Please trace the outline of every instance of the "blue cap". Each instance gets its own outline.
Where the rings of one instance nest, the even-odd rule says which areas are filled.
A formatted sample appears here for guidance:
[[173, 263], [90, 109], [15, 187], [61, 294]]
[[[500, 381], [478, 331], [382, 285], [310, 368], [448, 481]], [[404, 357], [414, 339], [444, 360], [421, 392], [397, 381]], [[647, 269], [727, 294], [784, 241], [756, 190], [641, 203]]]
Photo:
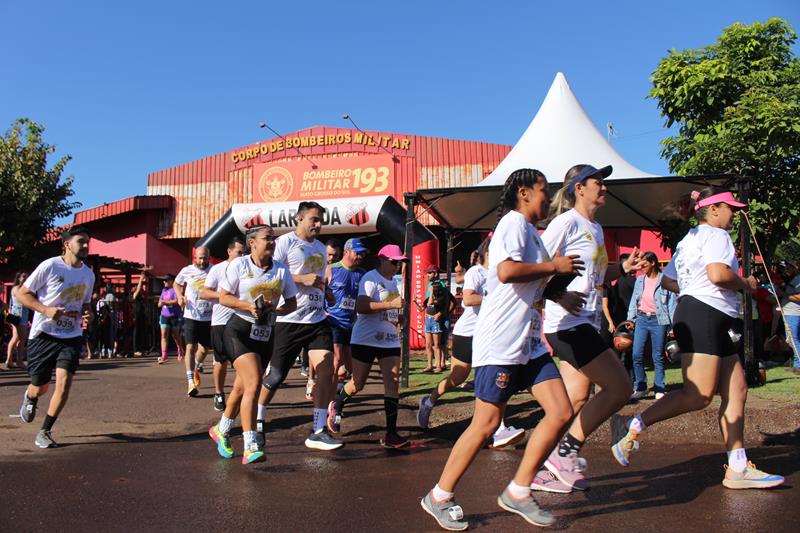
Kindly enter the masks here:
[[604, 179], [612, 173], [612, 166], [610, 165], [598, 169], [590, 165], [586, 165], [586, 167], [576, 174], [572, 179], [568, 186], [568, 191], [573, 193], [578, 183], [581, 184], [590, 178], [597, 177]]
[[367, 247], [362, 243], [361, 239], [357, 238], [350, 238], [345, 242], [344, 246], [344, 250], [351, 250], [357, 253], [365, 253], [369, 251]]

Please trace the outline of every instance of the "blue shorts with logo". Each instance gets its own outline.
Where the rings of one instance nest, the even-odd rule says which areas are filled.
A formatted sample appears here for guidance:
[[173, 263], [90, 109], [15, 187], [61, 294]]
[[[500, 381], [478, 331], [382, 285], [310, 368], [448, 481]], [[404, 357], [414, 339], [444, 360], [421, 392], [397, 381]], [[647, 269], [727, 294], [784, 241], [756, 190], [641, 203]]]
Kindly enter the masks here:
[[548, 353], [529, 361], [524, 365], [492, 365], [475, 367], [474, 391], [477, 398], [483, 401], [491, 403], [506, 403], [512, 396], [518, 392], [530, 389], [532, 386], [548, 380], [561, 378], [560, 374], [556, 365]]
[[424, 333], [438, 334], [443, 332], [443, 324], [439, 321], [435, 319], [430, 315], [426, 315], [424, 323]]

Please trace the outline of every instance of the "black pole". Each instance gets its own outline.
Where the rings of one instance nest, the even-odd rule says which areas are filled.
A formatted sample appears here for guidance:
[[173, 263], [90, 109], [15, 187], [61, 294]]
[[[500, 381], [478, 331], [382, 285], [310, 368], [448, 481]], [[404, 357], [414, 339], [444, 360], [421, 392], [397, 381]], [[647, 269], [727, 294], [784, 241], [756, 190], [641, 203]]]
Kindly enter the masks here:
[[[743, 293], [743, 328], [742, 337], [745, 365], [745, 371], [748, 384], [756, 384], [758, 371], [755, 360], [754, 351], [754, 341], [752, 299], [748, 292]], [[745, 279], [751, 275], [751, 241], [747, 224], [740, 220], [740, 233], [742, 260], [742, 269]], [[747, 205], [749, 198], [750, 182], [748, 177], [740, 177], [737, 181], [739, 200]]]
[[414, 235], [413, 227], [415, 220], [414, 206], [415, 206], [416, 193], [405, 193], [404, 196], [406, 204], [406, 221], [405, 230], [404, 253], [408, 260], [405, 265], [404, 288], [403, 317], [404, 317], [401, 336], [402, 340], [401, 367], [401, 388], [409, 388], [410, 354], [411, 314], [411, 302], [413, 298], [412, 289], [413, 257]]
[[446, 239], [446, 244], [447, 248], [446, 253], [446, 261], [445, 265], [446, 275], [446, 284], [449, 290], [451, 289], [450, 278], [453, 267], [453, 251], [454, 243], [453, 245], [454, 236], [453, 231], [449, 228], [445, 229]]

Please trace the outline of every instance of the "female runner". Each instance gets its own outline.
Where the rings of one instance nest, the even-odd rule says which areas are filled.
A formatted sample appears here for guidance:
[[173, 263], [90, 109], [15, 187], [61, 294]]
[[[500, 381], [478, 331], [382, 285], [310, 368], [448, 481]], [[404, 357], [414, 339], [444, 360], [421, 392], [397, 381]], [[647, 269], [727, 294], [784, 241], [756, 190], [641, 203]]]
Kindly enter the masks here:
[[[224, 412], [219, 423], [209, 429], [210, 436], [217, 444], [218, 454], [229, 459], [234, 453], [229, 441], [229, 434], [237, 412], [241, 414], [244, 442], [243, 465], [265, 460], [262, 444], [258, 442], [255, 429], [256, 405], [264, 369], [271, 356], [273, 340], [272, 334], [275, 316], [289, 313], [295, 310], [297, 289], [286, 266], [272, 259], [275, 243], [274, 231], [268, 226], [256, 226], [247, 230], [246, 238], [251, 254], [231, 261], [219, 286], [219, 303], [235, 311], [225, 326], [223, 337], [225, 357], [231, 361], [236, 372], [236, 378]], [[285, 305], [277, 307], [282, 296]]]
[[723, 485], [731, 489], [768, 488], [783, 484], [783, 476], [768, 474], [759, 470], [748, 460], [744, 445], [744, 412], [747, 390], [745, 375], [730, 333], [734, 332], [739, 306], [738, 291], [753, 292], [758, 288], [755, 277], [743, 278], [738, 275], [739, 267], [734, 246], [729, 234], [737, 210], [745, 206], [728, 191], [710, 186], [700, 192], [693, 192], [695, 215], [699, 223], [681, 241], [663, 275], [662, 286], [680, 294], [674, 317], [674, 333], [680, 349], [684, 385], [680, 390], [669, 393], [639, 415], [627, 420], [620, 416], [612, 417], [612, 454], [621, 465], [628, 466], [631, 452], [638, 449], [637, 436], [648, 426], [684, 413], [705, 408], [717, 392], [720, 396], [719, 423], [728, 456]]
[[473, 337], [473, 366], [475, 370], [475, 411], [470, 425], [454, 445], [438, 483], [421, 501], [421, 505], [444, 529], [458, 531], [467, 529], [468, 523], [463, 520], [463, 510], [454, 501], [455, 487], [482, 447], [498, 426], [508, 400], [518, 391], [526, 390], [535, 396], [545, 413], [528, 442], [521, 462], [513, 479], [497, 499], [499, 507], [522, 516], [529, 523], [544, 526], [556, 521], [549, 512], [540, 509], [529, 492], [535, 473], [556, 443], [572, 415], [568, 397], [557, 368], [541, 338], [541, 316], [535, 306], [540, 300], [547, 280], [551, 275], [577, 273], [582, 267], [577, 257], [558, 256], [551, 260], [533, 224], [546, 216], [548, 203], [547, 182], [541, 171], [521, 169], [512, 173], [505, 183], [498, 208], [498, 223], [489, 247], [488, 294], [483, 301]]

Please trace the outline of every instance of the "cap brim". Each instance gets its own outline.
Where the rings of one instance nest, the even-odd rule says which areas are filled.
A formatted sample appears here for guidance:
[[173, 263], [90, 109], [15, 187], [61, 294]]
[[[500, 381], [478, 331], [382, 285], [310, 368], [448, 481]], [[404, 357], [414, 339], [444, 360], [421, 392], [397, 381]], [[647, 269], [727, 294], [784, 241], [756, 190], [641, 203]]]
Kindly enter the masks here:
[[610, 164], [606, 166], [596, 170], [598, 171], [590, 176], [591, 177], [600, 176], [604, 179], [608, 177], [612, 174], [613, 170], [613, 168]]
[[725, 201], [722, 203], [725, 203], [731, 207], [739, 209], [743, 208], [747, 206], [748, 205], [737, 201]]

